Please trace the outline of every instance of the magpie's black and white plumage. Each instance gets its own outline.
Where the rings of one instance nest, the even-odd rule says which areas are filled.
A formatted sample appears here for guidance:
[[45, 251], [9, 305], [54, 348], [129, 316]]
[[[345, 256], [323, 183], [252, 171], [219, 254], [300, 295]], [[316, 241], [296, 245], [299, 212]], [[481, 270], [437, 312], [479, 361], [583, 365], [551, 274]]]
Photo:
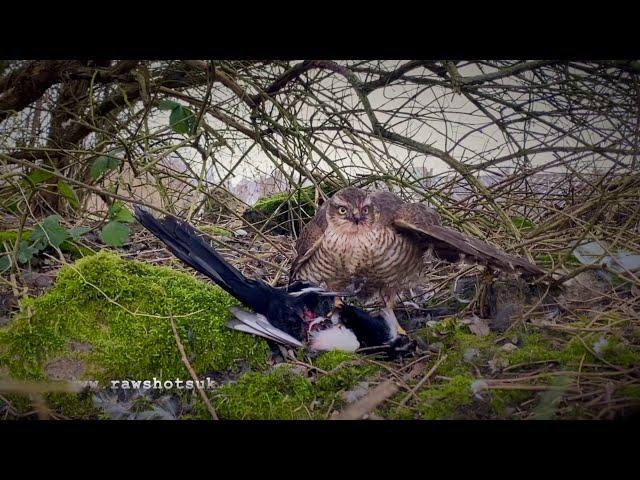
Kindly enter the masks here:
[[235, 318], [227, 323], [230, 328], [263, 337], [274, 342], [293, 347], [306, 347], [315, 351], [335, 350], [354, 351], [360, 348], [382, 347], [392, 356], [404, 353], [411, 347], [405, 336], [399, 336], [394, 323], [381, 315], [374, 316], [359, 308], [335, 301], [341, 292], [330, 292], [306, 282], [295, 282], [284, 288], [274, 288], [260, 280], [248, 279], [223, 259], [219, 253], [201, 238], [201, 233], [188, 223], [169, 216], [160, 220], [141, 208], [134, 207], [136, 218], [143, 226], [167, 246], [172, 253], [185, 263], [206, 276], [252, 311], [250, 312], [234, 307], [229, 309]]

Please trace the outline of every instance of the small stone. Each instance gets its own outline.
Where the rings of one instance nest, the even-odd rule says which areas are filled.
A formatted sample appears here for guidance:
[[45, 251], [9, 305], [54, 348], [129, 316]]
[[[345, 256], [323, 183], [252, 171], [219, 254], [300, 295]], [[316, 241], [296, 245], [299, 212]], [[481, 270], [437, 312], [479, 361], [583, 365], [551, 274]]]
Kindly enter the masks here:
[[479, 352], [477, 349], [473, 348], [467, 348], [464, 352], [463, 354], [463, 358], [465, 362], [470, 363], [472, 362], [474, 358], [478, 356]]
[[92, 350], [92, 345], [88, 343], [74, 341], [70, 341], [69, 344], [69, 349], [70, 351], [74, 351], [87, 352]]
[[602, 336], [600, 336], [599, 340], [593, 344], [593, 350], [599, 355], [601, 354], [604, 348], [608, 345], [608, 341]]
[[368, 393], [369, 389], [369, 382], [360, 382], [352, 389], [347, 391], [342, 394], [342, 398], [348, 403], [352, 403], [358, 400]]
[[53, 283], [54, 277], [43, 273], [27, 271], [22, 275], [22, 277], [27, 285], [32, 288], [45, 288]]
[[480, 398], [480, 392], [488, 388], [488, 384], [485, 380], [481, 379], [480, 379], [473, 381], [470, 386], [472, 392], [476, 397]]
[[427, 350], [431, 352], [438, 353], [442, 350], [443, 346], [443, 343], [441, 342], [437, 342], [430, 344], [427, 349]]
[[506, 343], [500, 347], [502, 351], [503, 350], [509, 352], [511, 352], [517, 349], [518, 349], [518, 347], [512, 343], [508, 342]]
[[58, 358], [50, 361], [44, 366], [44, 372], [47, 377], [53, 380], [76, 380], [81, 376], [85, 369], [84, 364], [79, 361], [66, 358]]

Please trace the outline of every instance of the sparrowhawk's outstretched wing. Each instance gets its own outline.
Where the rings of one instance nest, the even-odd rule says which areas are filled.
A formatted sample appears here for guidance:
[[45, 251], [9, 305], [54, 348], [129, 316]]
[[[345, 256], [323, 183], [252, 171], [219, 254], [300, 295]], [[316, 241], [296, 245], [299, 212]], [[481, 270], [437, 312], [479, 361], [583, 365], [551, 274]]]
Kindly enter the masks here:
[[518, 269], [530, 274], [539, 275], [545, 273], [540, 268], [524, 259], [504, 253], [492, 245], [477, 239], [465, 235], [455, 230], [442, 226], [437, 212], [423, 204], [415, 203], [401, 205], [395, 212], [391, 224], [400, 232], [411, 235], [418, 241], [424, 242], [425, 249], [431, 248], [438, 258], [451, 262], [455, 262], [465, 258], [478, 263], [492, 266], [499, 269], [513, 271]]

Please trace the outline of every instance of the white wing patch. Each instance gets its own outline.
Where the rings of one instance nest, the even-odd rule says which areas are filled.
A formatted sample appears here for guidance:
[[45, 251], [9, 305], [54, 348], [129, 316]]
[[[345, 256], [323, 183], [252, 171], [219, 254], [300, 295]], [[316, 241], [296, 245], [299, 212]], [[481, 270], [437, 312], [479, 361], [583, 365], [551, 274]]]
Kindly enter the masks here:
[[230, 311], [238, 321], [233, 321], [227, 322], [227, 327], [248, 333], [250, 333], [282, 343], [298, 347], [304, 346], [300, 341], [283, 331], [271, 325], [263, 315], [245, 311], [236, 307], [230, 307]]

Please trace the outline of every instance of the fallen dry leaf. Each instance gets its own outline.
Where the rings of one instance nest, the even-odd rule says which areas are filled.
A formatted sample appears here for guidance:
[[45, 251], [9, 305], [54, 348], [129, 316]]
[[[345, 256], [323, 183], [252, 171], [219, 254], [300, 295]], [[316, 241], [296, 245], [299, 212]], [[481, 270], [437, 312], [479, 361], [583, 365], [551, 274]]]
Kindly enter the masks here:
[[503, 359], [498, 357], [495, 357], [487, 363], [490, 368], [492, 373], [496, 373], [500, 372], [509, 365], [509, 361], [507, 359]]
[[489, 327], [485, 321], [474, 315], [472, 321], [469, 325], [469, 328], [471, 332], [478, 336], [484, 336], [489, 335], [490, 331]]

